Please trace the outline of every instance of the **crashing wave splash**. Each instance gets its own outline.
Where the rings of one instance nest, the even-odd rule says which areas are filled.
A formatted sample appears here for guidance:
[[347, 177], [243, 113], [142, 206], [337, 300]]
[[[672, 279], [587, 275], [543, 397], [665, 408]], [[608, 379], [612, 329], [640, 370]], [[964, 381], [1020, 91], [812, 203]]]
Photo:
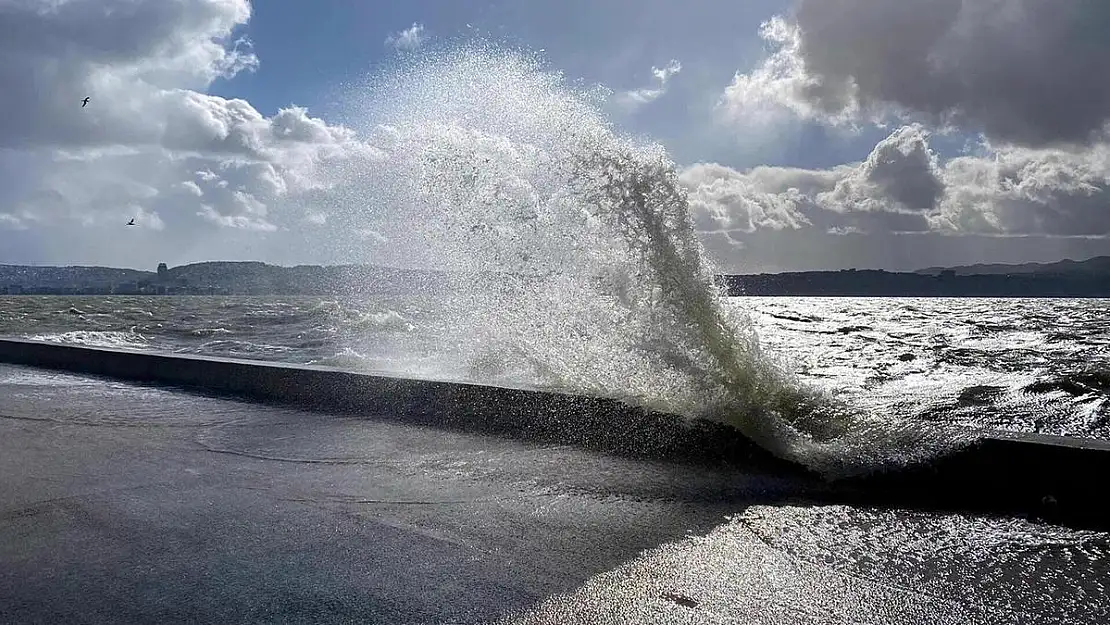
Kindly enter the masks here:
[[571, 89], [559, 75], [543, 71], [536, 59], [484, 46], [416, 59], [370, 89], [366, 128], [384, 155], [374, 171], [342, 171], [335, 182], [351, 223], [383, 233], [404, 259], [470, 273], [451, 303], [462, 354], [474, 380], [522, 382], [617, 398], [654, 409], [732, 424], [769, 451], [829, 475], [842, 476], [927, 458], [959, 442], [950, 434], [864, 412], [798, 382], [784, 365], [762, 351], [748, 317], [726, 305], [693, 227], [686, 193], [663, 147], [620, 136], [599, 111], [596, 95]]

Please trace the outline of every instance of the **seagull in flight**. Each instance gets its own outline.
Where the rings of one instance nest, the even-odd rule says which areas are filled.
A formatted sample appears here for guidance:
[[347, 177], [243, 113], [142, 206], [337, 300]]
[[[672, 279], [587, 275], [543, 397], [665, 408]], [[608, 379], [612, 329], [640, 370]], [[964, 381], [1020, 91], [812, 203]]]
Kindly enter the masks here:
[[133, 218], [125, 225], [130, 226], [135, 226], [135, 219]]
[[90, 97], [86, 96], [82, 101], [82, 108], [86, 107], [90, 100]]

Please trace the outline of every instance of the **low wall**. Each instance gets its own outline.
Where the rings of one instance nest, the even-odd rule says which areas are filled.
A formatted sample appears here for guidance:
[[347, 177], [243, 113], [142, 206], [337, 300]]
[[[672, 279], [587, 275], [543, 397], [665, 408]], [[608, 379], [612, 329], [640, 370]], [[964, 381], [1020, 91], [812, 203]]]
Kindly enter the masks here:
[[748, 462], [802, 474], [801, 469], [777, 459], [745, 439], [734, 428], [706, 421], [692, 422], [673, 415], [645, 411], [614, 400], [524, 389], [343, 371], [320, 367], [68, 345], [0, 338], [0, 362], [104, 376], [131, 381], [177, 386], [210, 394], [215, 393], [333, 413], [366, 415], [424, 425], [452, 428], [597, 449], [630, 456], [708, 462]]
[[325, 368], [65, 345], [0, 338], [0, 361], [189, 389], [342, 414], [353, 414], [583, 447], [632, 456], [711, 464], [716, 463], [742, 464], [799, 478], [799, 499], [914, 508], [958, 510], [1027, 515], [1076, 526], [1110, 529], [1110, 514], [1103, 513], [1101, 477], [1110, 474], [1110, 442], [1024, 434], [997, 434], [983, 439], [955, 453], [906, 470], [825, 484], [803, 469], [773, 457], [727, 426], [632, 408], [616, 400], [523, 389], [339, 371]]

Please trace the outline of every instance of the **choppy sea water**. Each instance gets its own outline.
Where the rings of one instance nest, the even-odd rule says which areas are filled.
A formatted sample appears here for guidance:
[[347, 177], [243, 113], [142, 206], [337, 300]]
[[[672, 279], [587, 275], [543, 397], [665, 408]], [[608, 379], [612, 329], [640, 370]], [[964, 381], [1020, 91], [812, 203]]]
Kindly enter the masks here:
[[[1109, 300], [894, 298], [744, 298], [727, 299], [727, 305], [749, 316], [765, 355], [800, 381], [891, 419], [1110, 439], [1110, 335], [1103, 320]], [[425, 296], [368, 301], [309, 298], [171, 297], [0, 297], [0, 335], [74, 344], [229, 357], [431, 377], [545, 385], [533, 372], [502, 367], [495, 373], [476, 371], [472, 358], [480, 338], [459, 330], [457, 309]]]

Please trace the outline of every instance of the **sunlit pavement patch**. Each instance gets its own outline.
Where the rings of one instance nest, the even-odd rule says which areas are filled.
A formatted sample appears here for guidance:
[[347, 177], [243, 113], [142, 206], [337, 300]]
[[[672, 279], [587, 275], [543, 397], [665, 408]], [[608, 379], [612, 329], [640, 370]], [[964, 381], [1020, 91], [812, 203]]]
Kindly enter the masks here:
[[880, 514], [838, 507], [784, 508], [757, 507], [721, 525], [704, 537], [693, 537], [651, 550], [612, 571], [597, 576], [572, 593], [548, 599], [535, 608], [506, 618], [504, 624], [593, 622], [598, 623], [940, 623], [1104, 623], [1110, 613], [1105, 595], [1107, 536], [1032, 526], [1022, 523], [949, 516]]

